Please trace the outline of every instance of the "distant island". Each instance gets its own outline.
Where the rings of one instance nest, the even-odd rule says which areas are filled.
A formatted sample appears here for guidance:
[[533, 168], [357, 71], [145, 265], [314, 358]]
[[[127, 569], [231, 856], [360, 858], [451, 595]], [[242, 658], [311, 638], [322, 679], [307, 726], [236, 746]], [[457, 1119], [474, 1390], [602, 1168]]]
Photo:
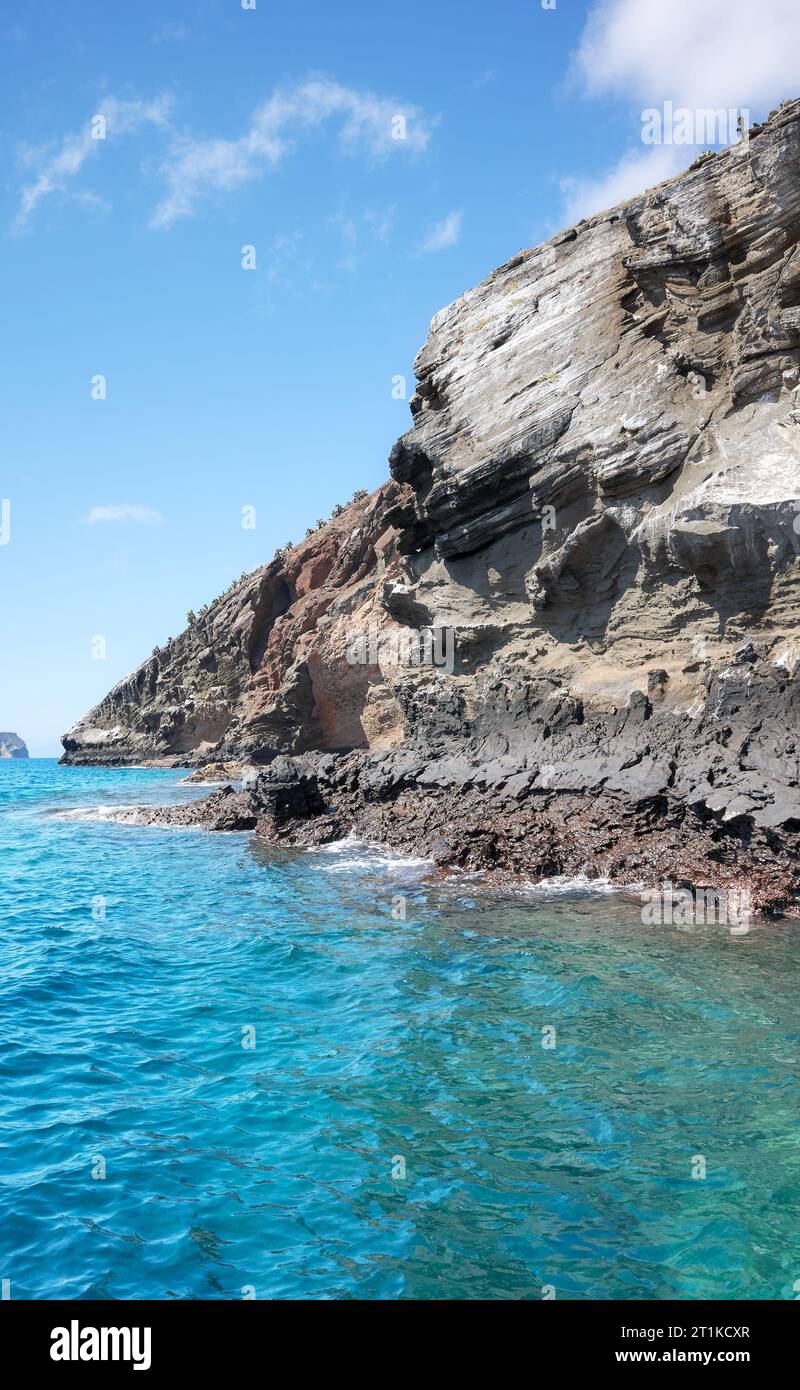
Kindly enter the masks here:
[[27, 747], [23, 740], [15, 732], [0, 732], [0, 759], [27, 759], [29, 755]]

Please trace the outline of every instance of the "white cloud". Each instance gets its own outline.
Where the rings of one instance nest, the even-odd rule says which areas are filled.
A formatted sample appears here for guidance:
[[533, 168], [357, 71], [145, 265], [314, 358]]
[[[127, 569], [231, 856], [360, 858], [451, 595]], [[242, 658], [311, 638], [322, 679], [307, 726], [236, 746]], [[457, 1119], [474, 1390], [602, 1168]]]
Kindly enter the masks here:
[[140, 525], [163, 525], [163, 517], [157, 510], [138, 504], [117, 504], [93, 507], [84, 519], [86, 523], [92, 524], [99, 523], [122, 523], [129, 522]]
[[[682, 107], [698, 113], [722, 108], [762, 115], [785, 98], [797, 95], [797, 53], [800, 48], [800, 0], [717, 0], [669, 0], [669, 4], [643, 4], [641, 0], [596, 0], [589, 14], [573, 62], [572, 76], [578, 89], [587, 97], [618, 97], [640, 106], [635, 120], [641, 135], [643, 111], [671, 101], [676, 112]], [[646, 145], [629, 150], [614, 164], [591, 179], [562, 178], [565, 224], [606, 209], [678, 173], [689, 164], [697, 151], [685, 145]], [[697, 135], [699, 145], [715, 144], [715, 140]], [[722, 144], [736, 139], [733, 127]], [[697, 119], [698, 132], [704, 123]]]
[[594, 178], [588, 179], [565, 177], [561, 180], [561, 189], [564, 196], [563, 220], [565, 225], [571, 225], [585, 217], [604, 211], [639, 194], [679, 172], [691, 158], [684, 147], [662, 145], [650, 147], [645, 150], [630, 150], [612, 167]]
[[[64, 137], [58, 150], [54, 153], [51, 147], [40, 151], [25, 150], [23, 154], [26, 166], [38, 170], [33, 180], [23, 188], [15, 226], [18, 230], [26, 225], [40, 201], [53, 192], [68, 193], [70, 181], [76, 177], [87, 160], [116, 138], [133, 134], [146, 125], [164, 126], [169, 118], [170, 98], [161, 96], [150, 102], [105, 98], [82, 129]], [[106, 139], [93, 138], [93, 122], [98, 115], [106, 122]]]
[[341, 211], [329, 218], [330, 225], [336, 229], [347, 244], [355, 246], [365, 240], [380, 243], [387, 242], [393, 230], [395, 219], [395, 205], [390, 205], [382, 209], [368, 208], [359, 215], [351, 215]]
[[[167, 187], [151, 218], [151, 227], [169, 228], [179, 219], [193, 214], [202, 200], [215, 193], [230, 191], [263, 176], [289, 153], [298, 137], [335, 120], [340, 148], [347, 154], [365, 152], [376, 160], [398, 152], [420, 153], [427, 147], [434, 122], [413, 105], [346, 87], [322, 76], [275, 90], [253, 114], [248, 129], [237, 139], [216, 138], [199, 139], [190, 134], [173, 132], [170, 122], [171, 100], [164, 95], [149, 103], [106, 98], [83, 128], [64, 137], [59, 147], [21, 150], [22, 162], [34, 175], [22, 190], [16, 226], [22, 229], [42, 199], [55, 192], [66, 194], [86, 162], [104, 146], [107, 140], [92, 137], [97, 115], [106, 121], [108, 140], [135, 133], [148, 125], [172, 130], [171, 145], [159, 168]], [[72, 193], [86, 201], [97, 196]]]
[[173, 42], [182, 42], [186, 40], [189, 32], [187, 26], [182, 22], [161, 22], [153, 33], [153, 43], [158, 44]]
[[696, 0], [670, 0], [666, 4], [644, 3], [640, 0], [600, 0], [590, 12], [575, 58], [575, 72], [588, 96], [615, 94], [650, 105], [667, 100], [687, 106], [704, 108], [722, 105], [763, 111], [797, 92], [798, 70], [797, 57], [800, 46], [800, 4], [795, 0]]
[[452, 211], [441, 221], [435, 224], [430, 230], [418, 249], [418, 254], [426, 254], [446, 249], [455, 245], [460, 238], [461, 231], [462, 215], [460, 211]]
[[393, 231], [395, 219], [395, 208], [393, 204], [381, 210], [369, 209], [364, 213], [363, 221], [371, 237], [380, 242], [386, 241]]
[[75, 190], [66, 195], [71, 200], [83, 206], [102, 212], [106, 213], [110, 211], [112, 206], [110, 202], [99, 195], [89, 190]]
[[265, 277], [269, 284], [294, 292], [300, 284], [313, 284], [314, 263], [303, 232], [297, 231], [277, 235], [269, 246]]
[[377, 159], [399, 151], [421, 152], [428, 145], [431, 124], [416, 107], [345, 87], [323, 76], [290, 87], [278, 89], [253, 113], [248, 130], [237, 139], [199, 139], [189, 136], [177, 137], [161, 169], [168, 191], [156, 208], [151, 221], [153, 227], [169, 229], [178, 219], [194, 214], [200, 200], [214, 193], [230, 191], [258, 178], [279, 163], [292, 148], [292, 139], [335, 118], [339, 123], [339, 144], [346, 153], [365, 151]]
[[345, 241], [351, 244], [356, 244], [358, 237], [358, 227], [353, 218], [342, 212], [338, 212], [329, 219], [331, 225], [337, 229]]

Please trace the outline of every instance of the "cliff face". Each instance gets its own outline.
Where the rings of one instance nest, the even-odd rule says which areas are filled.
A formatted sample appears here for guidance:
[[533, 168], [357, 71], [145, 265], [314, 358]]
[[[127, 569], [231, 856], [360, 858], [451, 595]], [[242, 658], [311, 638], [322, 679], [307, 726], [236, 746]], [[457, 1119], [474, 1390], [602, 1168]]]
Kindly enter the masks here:
[[691, 639], [735, 639], [755, 627], [774, 638], [796, 634], [800, 393], [800, 103], [792, 103], [745, 145], [702, 161], [685, 175], [514, 259], [433, 319], [430, 335], [415, 364], [420, 384], [411, 405], [415, 426], [392, 450], [392, 476], [413, 486], [414, 501], [390, 514], [414, 575], [413, 598], [427, 613], [457, 617], [469, 597], [475, 617], [543, 644], [575, 652], [577, 677], [613, 662], [634, 672], [652, 644], [671, 677], [680, 672]]
[[27, 747], [24, 742], [15, 732], [0, 732], [0, 759], [25, 759], [29, 756]]
[[[600, 793], [644, 833], [642, 816], [721, 824], [765, 861], [783, 853], [800, 824], [797, 668], [800, 660], [800, 102], [791, 102], [739, 147], [698, 160], [687, 173], [516, 257], [435, 317], [417, 362], [412, 428], [391, 451], [392, 482], [216, 603], [205, 620], [147, 662], [65, 737], [66, 761], [241, 759], [268, 764], [277, 754], [305, 755], [366, 749], [343, 760], [312, 758], [317, 783], [358, 828], [358, 804], [391, 803], [394, 822], [371, 827], [400, 841], [398, 796], [436, 786], [442, 806], [453, 789], [553, 815], [554, 804], [582, 816]], [[356, 633], [368, 634], [362, 658], [351, 656]]]
[[148, 761], [182, 765], [229, 759], [268, 761], [276, 751], [299, 752], [309, 748], [383, 747], [401, 737], [401, 713], [388, 684], [374, 681], [365, 665], [346, 660], [352, 626], [374, 622], [379, 610], [377, 581], [398, 569], [393, 530], [386, 524], [385, 513], [404, 491], [391, 481], [371, 496], [353, 503], [314, 535], [232, 586], [180, 636], [157, 649], [63, 737], [64, 762], [110, 765]]

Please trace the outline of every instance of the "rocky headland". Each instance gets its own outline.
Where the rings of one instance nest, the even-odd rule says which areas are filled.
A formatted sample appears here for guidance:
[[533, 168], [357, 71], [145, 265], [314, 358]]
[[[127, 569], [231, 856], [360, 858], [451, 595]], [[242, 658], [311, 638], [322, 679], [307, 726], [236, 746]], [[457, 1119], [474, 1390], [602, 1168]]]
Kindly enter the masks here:
[[436, 316], [418, 358], [411, 428], [392, 449], [389, 482], [237, 584], [115, 688], [64, 736], [64, 762], [103, 765], [149, 762], [242, 774], [189, 806], [151, 812], [151, 819], [255, 831], [270, 841], [309, 846], [352, 834], [424, 855], [440, 867], [527, 879], [581, 873], [622, 883], [673, 881], [719, 890], [746, 886], [757, 909], [797, 914], [800, 891], [800, 102], [786, 103], [740, 145], [698, 159], [686, 173], [516, 256]]
[[0, 732], [0, 759], [26, 759], [30, 756], [25, 742], [15, 732]]

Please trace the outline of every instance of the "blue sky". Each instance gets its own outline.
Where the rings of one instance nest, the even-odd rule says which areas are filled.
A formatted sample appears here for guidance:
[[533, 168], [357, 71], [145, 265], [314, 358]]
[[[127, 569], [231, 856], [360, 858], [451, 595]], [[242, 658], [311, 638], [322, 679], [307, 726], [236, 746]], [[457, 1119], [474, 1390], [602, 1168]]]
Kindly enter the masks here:
[[[398, 7], [359, 0], [279, 5], [272, 0], [122, 5], [72, 0], [7, 9], [0, 21], [4, 74], [0, 110], [5, 155], [0, 222], [4, 349], [0, 497], [11, 501], [11, 536], [0, 546], [3, 628], [0, 728], [19, 731], [35, 755], [57, 755], [59, 734], [203, 604], [361, 487], [373, 488], [386, 478], [389, 447], [410, 422], [407, 403], [391, 395], [397, 373], [413, 384], [412, 363], [433, 313], [526, 245], [689, 164], [697, 150], [641, 144], [642, 108], [665, 101], [745, 105], [755, 118], [793, 90], [791, 72], [800, 37], [795, 0], [765, 0], [758, 12], [744, 0], [676, 0], [663, 11], [637, 0], [542, 5], [539, 0], [410, 0]], [[242, 269], [242, 246], [255, 247], [255, 269]], [[255, 529], [242, 528], [242, 507], [255, 507]], [[93, 399], [92, 381], [105, 377], [106, 399]], [[95, 637], [105, 638], [105, 659], [92, 656]]]

